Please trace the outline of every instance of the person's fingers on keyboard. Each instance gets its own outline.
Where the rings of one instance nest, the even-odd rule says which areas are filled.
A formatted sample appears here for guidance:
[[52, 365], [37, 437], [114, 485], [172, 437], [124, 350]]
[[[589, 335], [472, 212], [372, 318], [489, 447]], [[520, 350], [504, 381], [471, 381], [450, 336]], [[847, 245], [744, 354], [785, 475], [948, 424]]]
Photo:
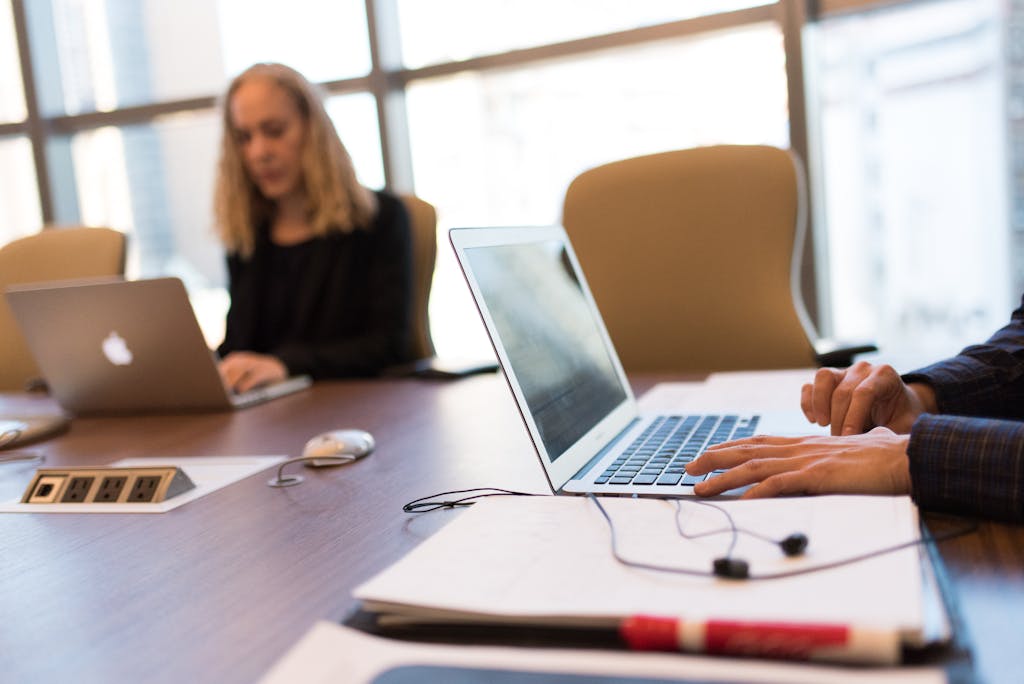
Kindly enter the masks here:
[[857, 398], [858, 404], [854, 409], [859, 410], [863, 409], [861, 405], [865, 399], [863, 392], [858, 392], [858, 389], [871, 374], [874, 369], [868, 362], [858, 362], [844, 371], [838, 383], [832, 392], [830, 407], [830, 422], [832, 435], [840, 435], [847, 422], [847, 413], [851, 410], [851, 405]]
[[780, 455], [751, 459], [718, 473], [699, 483], [694, 486], [694, 493], [701, 496], [712, 496], [733, 489], [763, 482], [768, 479], [779, 474], [796, 470], [803, 466], [806, 461], [806, 457], [789, 457], [781, 456], [782, 453], [789, 453], [778, 448], [770, 449]]
[[753, 458], [775, 456], [779, 453], [771, 453], [771, 449], [788, 447], [798, 443], [804, 438], [798, 437], [788, 437], [765, 435], [756, 436], [710, 446], [700, 455], [686, 466], [686, 470], [689, 474], [698, 475], [721, 469], [732, 468]]
[[844, 370], [832, 368], [822, 368], [817, 371], [814, 378], [809, 404], [811, 413], [810, 417], [821, 426], [828, 426], [832, 419], [831, 409], [833, 392], [844, 376]]
[[287, 371], [282, 362], [274, 356], [258, 354], [252, 354], [247, 360], [245, 371], [236, 384], [236, 391], [245, 392], [260, 386], [285, 379], [287, 375]]
[[218, 367], [224, 384], [230, 389], [237, 390], [238, 384], [246, 372], [247, 365], [244, 358], [235, 354], [231, 354], [221, 361]]
[[233, 352], [223, 359], [219, 366], [225, 385], [237, 393], [245, 392], [259, 386], [286, 379], [288, 373], [287, 369], [281, 361], [275, 356], [250, 352]]
[[809, 422], [813, 423], [817, 423], [815, 416], [813, 405], [814, 385], [811, 383], [806, 383], [801, 388], [801, 396], [800, 401], [801, 409]]
[[742, 486], [754, 485], [743, 494], [744, 499], [791, 494], [853, 493], [858, 494], [905, 494], [910, 492], [909, 460], [906, 452], [909, 439], [908, 435], [899, 435], [886, 428], [878, 427], [867, 433], [843, 437], [806, 437], [787, 445], [767, 445], [735, 450], [742, 453], [738, 455], [727, 450], [706, 454], [714, 460], [713, 466], [738, 461], [737, 465], [694, 486], [694, 494], [709, 496]]

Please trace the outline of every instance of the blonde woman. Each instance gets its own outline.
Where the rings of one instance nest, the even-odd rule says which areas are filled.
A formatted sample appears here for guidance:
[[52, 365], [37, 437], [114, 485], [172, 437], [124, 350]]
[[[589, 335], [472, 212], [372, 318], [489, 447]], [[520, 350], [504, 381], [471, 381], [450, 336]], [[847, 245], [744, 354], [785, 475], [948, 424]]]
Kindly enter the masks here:
[[235, 78], [224, 96], [223, 135], [215, 202], [218, 231], [227, 251], [231, 304], [227, 317], [225, 338], [219, 349], [221, 374], [228, 386], [239, 392], [300, 373], [322, 378], [371, 375], [408, 359], [411, 254], [409, 218], [401, 202], [391, 194], [370, 191], [358, 183], [351, 160], [326, 113], [319, 91], [296, 71], [280, 64], [256, 64]]

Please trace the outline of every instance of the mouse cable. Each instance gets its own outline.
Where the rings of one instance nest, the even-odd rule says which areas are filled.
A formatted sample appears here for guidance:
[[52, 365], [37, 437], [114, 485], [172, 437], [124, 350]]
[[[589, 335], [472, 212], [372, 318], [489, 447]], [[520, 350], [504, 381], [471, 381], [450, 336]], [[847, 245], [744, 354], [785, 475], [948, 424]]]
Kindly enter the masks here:
[[45, 459], [42, 452], [33, 450], [31, 451], [14, 451], [6, 453], [0, 453], [0, 465], [19, 463], [42, 463]]
[[[552, 496], [548, 494], [540, 494], [524, 492], [493, 487], [482, 487], [442, 492], [419, 498], [403, 505], [402, 510], [407, 513], [419, 513], [428, 512], [440, 509], [447, 509], [470, 506], [478, 499], [493, 496]], [[453, 499], [443, 499], [443, 497], [459, 494], [470, 494], [470, 496]]]
[[279, 464], [276, 476], [267, 482], [268, 486], [279, 488], [296, 485], [304, 481], [304, 477], [297, 474], [284, 477], [283, 472], [284, 468], [294, 463], [316, 460], [324, 458], [323, 456], [301, 456], [288, 459]]
[[[908, 541], [850, 557], [814, 566], [785, 571], [755, 575], [746, 574], [738, 575], [722, 574], [717, 566], [711, 571], [663, 565], [631, 560], [622, 556], [618, 548], [617, 532], [612, 519], [598, 498], [589, 492], [586, 496], [595, 504], [607, 523], [610, 535], [611, 552], [614, 560], [627, 567], [668, 573], [702, 577], [724, 577], [730, 579], [755, 580], [773, 580], [814, 573], [859, 562], [907, 548], [929, 543], [937, 543], [976, 532], [979, 527], [976, 521], [960, 528], [938, 535], [927, 535]], [[730, 515], [729, 522], [734, 525]]]

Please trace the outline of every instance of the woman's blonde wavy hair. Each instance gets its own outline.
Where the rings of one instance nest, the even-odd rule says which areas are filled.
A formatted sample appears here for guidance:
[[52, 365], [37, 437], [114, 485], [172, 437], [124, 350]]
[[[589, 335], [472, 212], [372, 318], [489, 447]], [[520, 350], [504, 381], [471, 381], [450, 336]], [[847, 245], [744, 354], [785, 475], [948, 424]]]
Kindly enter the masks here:
[[350, 156], [340, 139], [325, 109], [320, 91], [297, 71], [281, 64], [261, 63], [249, 67], [232, 81], [222, 101], [222, 140], [214, 203], [217, 231], [227, 251], [249, 257], [254, 249], [256, 227], [273, 219], [274, 203], [266, 199], [246, 172], [230, 115], [231, 99], [240, 86], [250, 79], [263, 78], [274, 82], [292, 97], [307, 125], [302, 157], [303, 183], [309, 205], [310, 219], [315, 235], [321, 236], [333, 231], [347, 232], [370, 226], [377, 209], [373, 192], [359, 184]]

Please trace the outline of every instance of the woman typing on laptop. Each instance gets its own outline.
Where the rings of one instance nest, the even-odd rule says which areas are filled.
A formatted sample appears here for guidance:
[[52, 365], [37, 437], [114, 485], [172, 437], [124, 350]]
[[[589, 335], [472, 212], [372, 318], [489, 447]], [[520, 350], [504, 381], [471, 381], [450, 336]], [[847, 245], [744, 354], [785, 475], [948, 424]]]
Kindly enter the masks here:
[[407, 361], [411, 275], [410, 220], [400, 200], [385, 192], [374, 192], [359, 184], [350, 158], [324, 108], [320, 94], [301, 74], [280, 64], [256, 64], [232, 80], [224, 101], [222, 146], [214, 201], [218, 230], [226, 248], [231, 302], [219, 367], [226, 384], [239, 392], [293, 375], [306, 374], [319, 378], [374, 375], [390, 365]]

